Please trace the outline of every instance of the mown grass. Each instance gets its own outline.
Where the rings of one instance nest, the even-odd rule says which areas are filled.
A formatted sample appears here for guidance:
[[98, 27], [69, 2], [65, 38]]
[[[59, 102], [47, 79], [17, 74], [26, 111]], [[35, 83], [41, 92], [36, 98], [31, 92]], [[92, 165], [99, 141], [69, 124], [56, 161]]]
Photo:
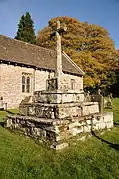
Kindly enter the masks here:
[[[119, 179], [119, 129], [118, 125], [110, 131], [106, 131], [103, 135], [98, 138], [93, 136], [85, 141], [83, 142], [77, 142], [76, 145], [72, 145], [65, 149], [60, 152], [56, 152], [52, 150], [50, 150], [45, 147], [41, 145], [37, 145], [34, 140], [24, 136], [12, 133], [0, 126], [0, 179], [33, 179], [31, 178], [39, 179], [97, 179]], [[114, 120], [118, 123], [119, 121], [119, 99], [114, 99], [113, 102]], [[6, 112], [0, 112], [1, 122], [3, 117], [8, 113]], [[13, 110], [10, 112], [18, 112]]]
[[0, 120], [2, 123], [4, 116], [5, 118], [5, 116], [10, 114], [10, 115], [19, 113], [19, 110], [17, 109], [9, 109], [11, 110], [1, 111], [0, 112]]

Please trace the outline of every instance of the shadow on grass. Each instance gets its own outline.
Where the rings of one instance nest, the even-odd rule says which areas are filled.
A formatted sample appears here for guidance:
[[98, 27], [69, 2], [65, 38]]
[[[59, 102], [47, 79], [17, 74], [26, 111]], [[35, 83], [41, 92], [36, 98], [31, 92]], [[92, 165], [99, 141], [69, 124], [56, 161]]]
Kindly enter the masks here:
[[114, 121], [114, 126], [119, 126], [119, 123], [115, 122]]
[[15, 114], [15, 113], [8, 110], [6, 110], [4, 111], [10, 114]]
[[[119, 151], [119, 144], [115, 144], [108, 141], [96, 135], [94, 131], [90, 132], [92, 133], [92, 135], [103, 142], [107, 144], [112, 148], [114, 148], [114, 149]], [[118, 125], [119, 125], [119, 124], [118, 123]]]
[[13, 115], [17, 114], [15, 115], [21, 115], [17, 112], [16, 114], [16, 112], [12, 112], [8, 110], [3, 110], [9, 114]]
[[4, 127], [4, 122], [0, 122], [0, 126], [3, 127]]
[[3, 119], [6, 118], [4, 117], [8, 115], [6, 114], [15, 115], [21, 115], [18, 113], [7, 110], [3, 110], [5, 109], [1, 110], [0, 111], [1, 111], [5, 112], [2, 117], [2, 122], [1, 120], [0, 122], [0, 126], [3, 127], [4, 127], [4, 120]]

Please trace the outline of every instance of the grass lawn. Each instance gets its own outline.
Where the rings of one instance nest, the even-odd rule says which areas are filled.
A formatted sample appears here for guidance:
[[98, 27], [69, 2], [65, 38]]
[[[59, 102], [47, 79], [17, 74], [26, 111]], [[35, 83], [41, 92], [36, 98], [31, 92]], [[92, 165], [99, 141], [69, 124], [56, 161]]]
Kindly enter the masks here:
[[[33, 179], [31, 178], [38, 179], [119, 179], [119, 126], [117, 125], [111, 131], [107, 131], [102, 135], [98, 138], [93, 136], [84, 142], [77, 142], [77, 144], [65, 149], [60, 152], [53, 151], [46, 148], [41, 145], [37, 145], [32, 139], [17, 134], [11, 133], [7, 130], [0, 126], [0, 179]], [[114, 99], [113, 102], [114, 119], [117, 124], [119, 123], [119, 99]], [[0, 112], [0, 120], [2, 123], [2, 119], [8, 112]], [[9, 113], [13, 112], [13, 113], [18, 111], [12, 109]]]

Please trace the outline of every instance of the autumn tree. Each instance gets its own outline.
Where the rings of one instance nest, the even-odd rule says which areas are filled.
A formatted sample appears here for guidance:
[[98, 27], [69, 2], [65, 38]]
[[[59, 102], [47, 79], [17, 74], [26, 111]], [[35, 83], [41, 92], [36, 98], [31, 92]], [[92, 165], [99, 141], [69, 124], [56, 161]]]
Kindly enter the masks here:
[[20, 40], [26, 42], [28, 42], [34, 44], [36, 43], [36, 39], [34, 29], [34, 23], [32, 19], [31, 20], [31, 16], [28, 11], [24, 16], [23, 14], [18, 25], [18, 29], [17, 34], [15, 37], [15, 39]]
[[117, 49], [116, 52], [118, 59], [119, 57], [119, 49]]
[[[115, 72], [116, 74], [116, 82], [112, 85], [110, 89], [111, 93], [113, 93], [113, 96], [118, 97], [119, 97], [119, 92], [118, 87], [119, 89], [119, 68], [117, 68]], [[116, 50], [117, 58], [117, 62], [119, 67], [119, 50]]]
[[44, 28], [44, 29], [38, 32], [37, 41], [38, 45], [48, 48], [56, 49], [55, 48], [55, 37], [51, 38], [51, 34], [56, 28], [56, 20], [60, 20], [61, 24], [64, 23], [67, 25], [67, 31], [62, 37], [62, 47], [65, 52], [70, 56], [77, 65], [83, 69], [85, 73], [84, 80], [84, 87], [95, 88], [99, 88], [99, 87], [104, 89], [111, 86], [115, 81], [115, 69], [117, 69], [116, 53], [115, 49], [114, 44], [108, 33], [104, 28], [94, 24], [89, 24], [86, 22], [81, 22], [78, 20], [73, 18], [67, 17], [59, 17], [51, 19], [48, 23], [48, 26]]

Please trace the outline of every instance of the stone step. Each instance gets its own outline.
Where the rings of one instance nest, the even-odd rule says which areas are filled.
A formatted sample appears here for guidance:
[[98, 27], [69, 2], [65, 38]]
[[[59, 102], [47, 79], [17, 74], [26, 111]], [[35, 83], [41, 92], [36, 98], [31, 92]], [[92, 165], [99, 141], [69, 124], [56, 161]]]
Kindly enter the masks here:
[[38, 123], [52, 125], [67, 124], [70, 122], [67, 120], [55, 119], [51, 119], [39, 118], [30, 116], [26, 116], [14, 115], [8, 115], [7, 117], [8, 119], [17, 120], [24, 120]]

